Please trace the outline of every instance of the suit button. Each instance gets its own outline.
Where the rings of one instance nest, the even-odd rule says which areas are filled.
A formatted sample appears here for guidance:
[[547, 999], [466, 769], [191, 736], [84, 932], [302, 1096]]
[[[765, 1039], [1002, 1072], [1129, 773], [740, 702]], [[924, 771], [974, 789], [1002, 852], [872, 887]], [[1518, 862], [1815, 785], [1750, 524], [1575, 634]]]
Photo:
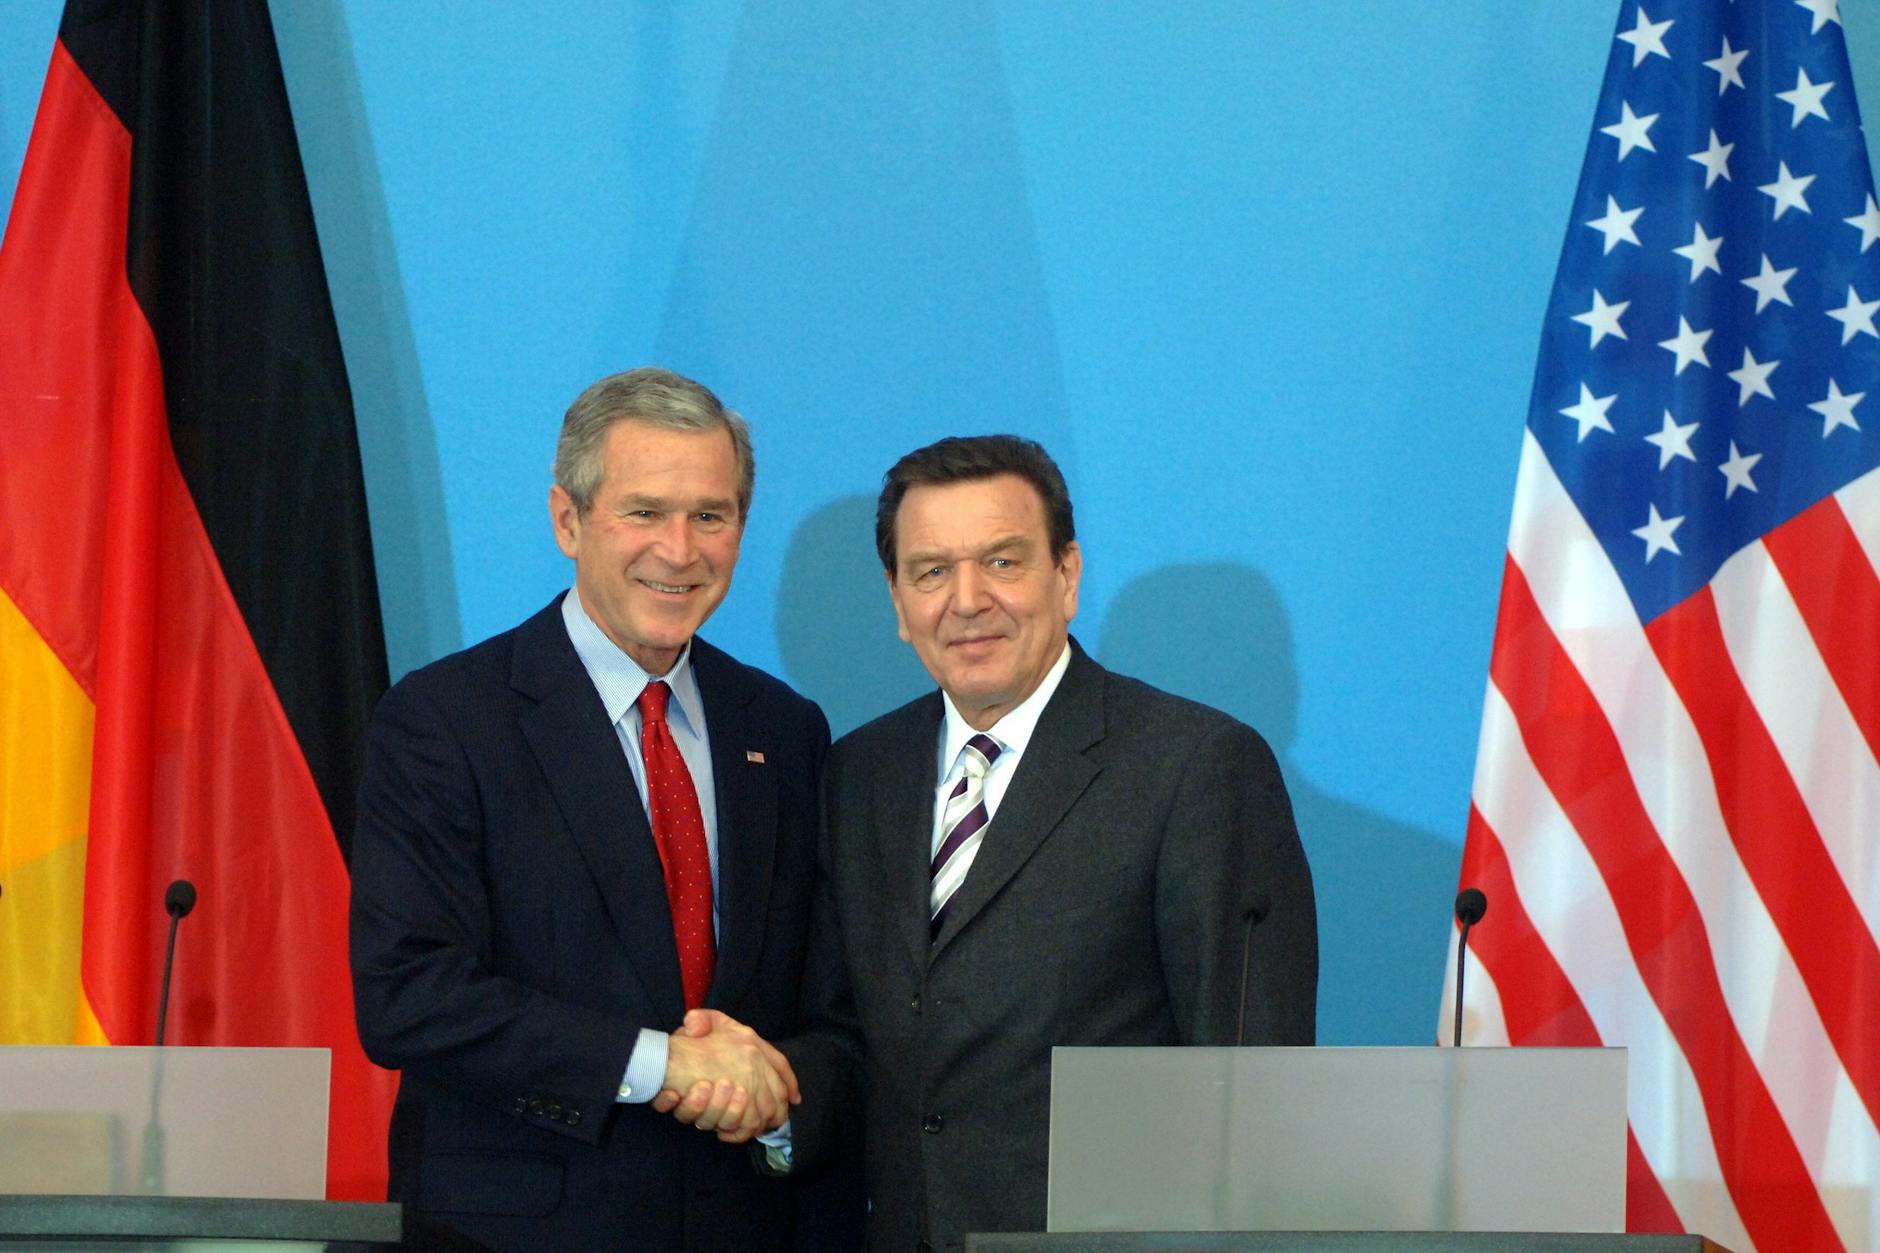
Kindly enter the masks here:
[[578, 1126], [582, 1119], [582, 1113], [580, 1109], [571, 1109], [567, 1112], [566, 1123], [569, 1126]]
[[518, 1114], [523, 1114], [528, 1112], [528, 1102], [526, 1098], [520, 1097], [516, 1097], [512, 1103], [512, 1111]]
[[924, 1117], [922, 1121], [922, 1128], [924, 1132], [936, 1134], [943, 1130], [944, 1122], [940, 1115], [930, 1114]]
[[544, 1102], [538, 1098], [529, 1100], [528, 1105], [529, 1112], [534, 1115], [539, 1116], [543, 1114], [545, 1109]]
[[547, 1106], [546, 1114], [548, 1118], [554, 1121], [561, 1121], [563, 1116], [563, 1111], [561, 1106], [557, 1103], [552, 1103]]
[[914, 996], [910, 1003], [910, 1008], [914, 1014], [919, 1015], [922, 1011], [922, 1002], [920, 996]]

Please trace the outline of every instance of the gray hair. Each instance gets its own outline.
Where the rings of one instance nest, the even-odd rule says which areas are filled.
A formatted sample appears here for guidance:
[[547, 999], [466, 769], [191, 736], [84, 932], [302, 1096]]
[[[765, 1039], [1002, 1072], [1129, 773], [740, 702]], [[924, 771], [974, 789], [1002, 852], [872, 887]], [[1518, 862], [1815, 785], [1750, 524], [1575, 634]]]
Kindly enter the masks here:
[[562, 424], [553, 467], [553, 481], [566, 492], [582, 514], [588, 510], [603, 480], [602, 448], [609, 430], [618, 422], [632, 421], [667, 430], [690, 432], [728, 431], [732, 442], [739, 474], [738, 501], [740, 525], [747, 519], [754, 487], [755, 463], [747, 423], [705, 386], [672, 371], [656, 367], [644, 367], [605, 377], [586, 388], [568, 408]]

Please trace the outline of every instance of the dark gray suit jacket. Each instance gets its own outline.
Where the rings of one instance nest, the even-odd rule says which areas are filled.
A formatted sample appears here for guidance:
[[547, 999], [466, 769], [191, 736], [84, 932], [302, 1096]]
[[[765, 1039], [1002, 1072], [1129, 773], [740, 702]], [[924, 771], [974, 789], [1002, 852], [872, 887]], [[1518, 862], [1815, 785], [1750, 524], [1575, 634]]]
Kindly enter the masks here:
[[[782, 1248], [788, 1238], [789, 1189], [752, 1171], [746, 1152], [615, 1096], [639, 1028], [674, 1029], [685, 1011], [663, 875], [645, 813], [611, 722], [567, 635], [557, 601], [514, 630], [406, 676], [383, 700], [372, 723], [353, 858], [352, 957], [359, 1031], [369, 1057], [404, 1071], [391, 1127], [391, 1197], [498, 1250], [709, 1250]], [[695, 639], [692, 654], [709, 730], [718, 818], [720, 932], [715, 977], [706, 999], [769, 1037], [793, 1031], [815, 871], [817, 787], [829, 737], [821, 711], [778, 681]]]
[[1310, 877], [1274, 754], [1255, 732], [1222, 713], [1103, 670], [1073, 643], [1074, 655], [1023, 756], [940, 936], [928, 942], [928, 870], [942, 702], [935, 692], [856, 730], [833, 748], [825, 783], [825, 827], [805, 995], [806, 1034], [784, 1043], [805, 1091], [792, 1123], [800, 1167], [863, 1135], [871, 1249], [957, 1248], [968, 1231], [1042, 1230], [1045, 1217], [1050, 1051], [1054, 1045], [1233, 1044], [1246, 969], [1246, 1042], [1308, 1045], [1314, 1038], [1318, 943]]

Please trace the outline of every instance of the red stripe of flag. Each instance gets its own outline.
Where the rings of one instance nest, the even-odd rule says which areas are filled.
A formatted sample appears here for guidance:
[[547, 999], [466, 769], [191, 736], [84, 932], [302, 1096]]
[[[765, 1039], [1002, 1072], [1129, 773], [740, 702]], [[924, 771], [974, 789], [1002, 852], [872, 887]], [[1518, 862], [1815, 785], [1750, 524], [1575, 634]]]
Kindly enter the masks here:
[[1880, 760], [1880, 657], [1876, 657], [1873, 624], [1880, 623], [1880, 581], [1838, 501], [1831, 495], [1763, 537], [1763, 543], [1788, 589], [1827, 668], [1875, 757]]
[[1638, 797], [1620, 745], [1596, 699], [1546, 623], [1518, 565], [1505, 564], [1503, 596], [1490, 674], [1512, 709], [1534, 764], [1589, 851], [1612, 896], [1638, 973], [1684, 1053], [1698, 1087], [1726, 1185], [1750, 1236], [1760, 1247], [1836, 1248], [1840, 1243], [1794, 1141], [1730, 1017], [1703, 922], [1694, 899]]

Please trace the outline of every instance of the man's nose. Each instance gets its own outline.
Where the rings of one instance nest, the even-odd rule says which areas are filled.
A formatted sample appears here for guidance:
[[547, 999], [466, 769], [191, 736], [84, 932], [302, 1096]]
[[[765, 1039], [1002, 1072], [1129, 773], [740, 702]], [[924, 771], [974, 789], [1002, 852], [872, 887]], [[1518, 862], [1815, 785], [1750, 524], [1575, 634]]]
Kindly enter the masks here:
[[674, 514], [667, 519], [659, 531], [654, 550], [660, 558], [675, 568], [681, 568], [691, 565], [696, 556], [697, 546], [690, 515]]
[[984, 574], [975, 563], [964, 562], [956, 567], [952, 608], [954, 612], [964, 616], [971, 616], [982, 612], [990, 606], [989, 585]]

